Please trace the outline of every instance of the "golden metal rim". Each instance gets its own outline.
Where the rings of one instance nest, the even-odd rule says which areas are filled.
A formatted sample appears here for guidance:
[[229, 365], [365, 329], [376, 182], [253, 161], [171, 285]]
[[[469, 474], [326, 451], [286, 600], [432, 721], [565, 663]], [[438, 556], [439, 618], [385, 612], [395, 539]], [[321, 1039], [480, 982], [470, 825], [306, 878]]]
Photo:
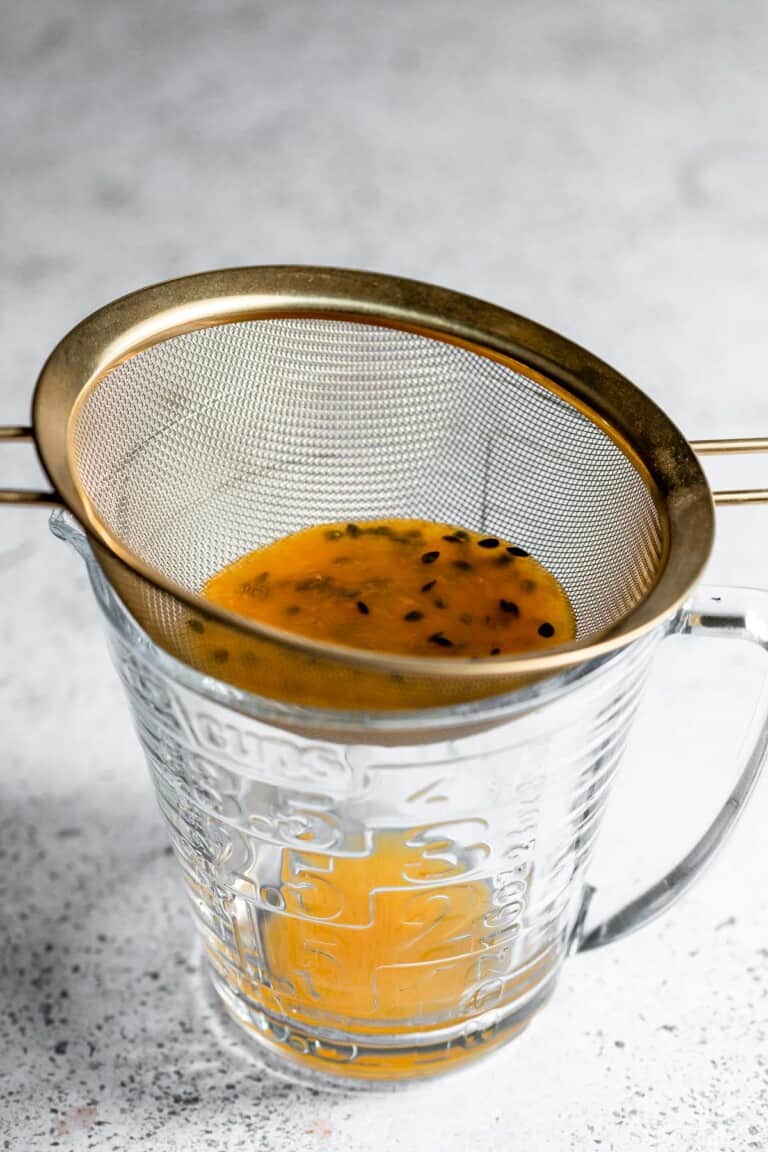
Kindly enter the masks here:
[[[119, 562], [152, 585], [180, 600], [192, 611], [244, 633], [327, 658], [386, 671], [441, 678], [503, 678], [521, 674], [550, 672], [608, 653], [651, 630], [674, 613], [699, 578], [709, 556], [714, 533], [714, 509], [711, 492], [696, 455], [682, 434], [653, 402], [616, 371], [565, 338], [529, 320], [491, 304], [438, 287], [379, 274], [338, 269], [280, 266], [204, 273], [143, 289], [103, 307], [72, 330], [52, 352], [38, 379], [33, 402], [36, 439], [44, 467], [68, 508]], [[399, 657], [324, 643], [239, 617], [182, 588], [123, 548], [102, 524], [80, 486], [69, 455], [71, 426], [84, 399], [106, 374], [139, 351], [189, 330], [246, 320], [298, 316], [325, 318], [394, 327], [456, 344], [502, 362], [542, 383], [588, 414], [640, 470], [657, 504], [664, 533], [665, 554], [658, 579], [643, 602], [599, 637], [578, 641], [535, 656], [508, 657], [505, 661]]]

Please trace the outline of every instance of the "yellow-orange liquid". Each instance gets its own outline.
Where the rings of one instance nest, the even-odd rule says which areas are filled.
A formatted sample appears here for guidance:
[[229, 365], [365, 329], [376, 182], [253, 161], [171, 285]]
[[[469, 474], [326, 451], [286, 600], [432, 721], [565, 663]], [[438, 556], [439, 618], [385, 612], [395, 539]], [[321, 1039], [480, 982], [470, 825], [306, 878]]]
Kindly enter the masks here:
[[383, 652], [432, 657], [489, 657], [552, 647], [574, 638], [574, 617], [566, 595], [551, 573], [522, 549], [500, 538], [424, 521], [396, 519], [309, 527], [246, 555], [213, 576], [202, 591], [206, 598], [236, 613], [317, 639]]
[[287, 912], [296, 917], [312, 917], [312, 923], [283, 916], [271, 920], [263, 942], [270, 970], [287, 974], [292, 988], [280, 997], [298, 1018], [320, 1011], [366, 1023], [407, 1021], [426, 1013], [453, 1011], [471, 981], [472, 960], [465, 956], [477, 948], [483, 917], [489, 907], [488, 887], [480, 881], [457, 882], [456, 867], [439, 858], [439, 846], [432, 845], [433, 858], [415, 834], [379, 833], [370, 855], [356, 858], [335, 857], [329, 872], [327, 858], [302, 853], [302, 887], [296, 884], [295, 862], [285, 853], [282, 878]]
[[[385, 652], [441, 658], [501, 656], [565, 643], [575, 636], [574, 616], [566, 595], [551, 573], [512, 542], [443, 524], [399, 519], [311, 527], [246, 555], [209, 579], [203, 595], [229, 610], [318, 639]], [[414, 1019], [447, 1019], [483, 1010], [472, 1001], [472, 988], [485, 987], [495, 971], [503, 971], [509, 924], [499, 919], [487, 879], [461, 878], [470, 868], [450, 846], [424, 842], [416, 830], [377, 832], [366, 856], [344, 857], [283, 850], [280, 888], [284, 905], [279, 914], [266, 916], [263, 934], [264, 957], [279, 993], [279, 1010], [306, 1022], [325, 1014], [366, 1025], [404, 1026]], [[253, 986], [245, 991], [257, 1002], [264, 992]], [[526, 880], [520, 881], [522, 907]]]

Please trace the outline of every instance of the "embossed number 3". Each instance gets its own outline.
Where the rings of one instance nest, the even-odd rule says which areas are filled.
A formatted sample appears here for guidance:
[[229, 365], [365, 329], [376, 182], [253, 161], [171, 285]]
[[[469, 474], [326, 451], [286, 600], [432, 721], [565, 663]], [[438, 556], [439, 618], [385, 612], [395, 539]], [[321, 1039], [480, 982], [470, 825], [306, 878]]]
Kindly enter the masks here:
[[[420, 849], [421, 860], [406, 864], [403, 869], [403, 877], [411, 883], [433, 883], [436, 878], [464, 875], [477, 869], [491, 854], [490, 846], [482, 840], [472, 841], [472, 837], [486, 833], [488, 827], [486, 821], [477, 819], [451, 823], [445, 822], [426, 825], [411, 831], [406, 842], [407, 847]], [[422, 861], [442, 861], [446, 866], [427, 875], [420, 874], [419, 869]]]

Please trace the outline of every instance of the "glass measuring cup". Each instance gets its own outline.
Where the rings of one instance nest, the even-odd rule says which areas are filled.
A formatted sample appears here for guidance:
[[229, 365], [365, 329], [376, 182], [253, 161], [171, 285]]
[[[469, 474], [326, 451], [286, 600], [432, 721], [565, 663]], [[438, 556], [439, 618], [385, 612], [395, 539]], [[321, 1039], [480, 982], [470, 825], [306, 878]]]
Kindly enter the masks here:
[[764, 646], [768, 635], [768, 593], [701, 589], [670, 621], [619, 650], [503, 696], [442, 708], [373, 713], [325, 711], [260, 698], [195, 670], [165, 653], [137, 626], [103, 573], [79, 524], [65, 512], [53, 513], [52, 530], [81, 553], [106, 622], [112, 657], [121, 676], [210, 965], [211, 979], [226, 1008], [271, 1066], [315, 1084], [373, 1086], [431, 1076], [468, 1063], [518, 1035], [551, 994], [568, 953], [598, 947], [634, 930], [675, 901], [707, 862], [733, 825], [760, 769], [768, 738], [765, 704], [735, 786], [714, 822], [680, 864], [653, 887], [602, 924], [589, 926], [587, 915], [592, 890], [586, 878], [594, 841], [653, 653], [663, 637], [675, 633], [746, 639]]

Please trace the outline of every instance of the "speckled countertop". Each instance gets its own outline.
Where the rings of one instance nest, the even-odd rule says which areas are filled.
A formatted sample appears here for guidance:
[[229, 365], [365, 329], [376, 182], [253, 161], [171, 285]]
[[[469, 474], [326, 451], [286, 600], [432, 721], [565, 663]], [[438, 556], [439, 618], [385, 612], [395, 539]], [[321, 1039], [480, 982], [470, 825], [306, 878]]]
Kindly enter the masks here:
[[[762, 0], [659, 3], [350, 2], [106, 4], [90, 0], [6, 6], [0, 38], [0, 251], [0, 421], [23, 422], [35, 373], [60, 334], [97, 305], [144, 283], [203, 268], [244, 263], [311, 262], [370, 267], [428, 279], [498, 301], [563, 331], [617, 365], [661, 402], [690, 435], [768, 433], [766, 290], [768, 286], [768, 9]], [[683, 904], [629, 941], [569, 963], [556, 999], [522, 1039], [471, 1073], [389, 1097], [327, 1096], [275, 1082], [252, 1063], [210, 1003], [180, 885], [80, 565], [47, 531], [43, 512], [8, 510], [0, 515], [0, 946], [0, 1146], [24, 1152], [59, 1149], [371, 1152], [485, 1149], [726, 1152], [768, 1148], [768, 782], [764, 782], [723, 856]], [[738, 741], [759, 689], [763, 658], [740, 647], [673, 641], [660, 654], [592, 870], [605, 910], [676, 860], [724, 797]], [[712, 579], [768, 586], [767, 510], [722, 512]], [[0, 483], [34, 478], [25, 450], [3, 450]]]

